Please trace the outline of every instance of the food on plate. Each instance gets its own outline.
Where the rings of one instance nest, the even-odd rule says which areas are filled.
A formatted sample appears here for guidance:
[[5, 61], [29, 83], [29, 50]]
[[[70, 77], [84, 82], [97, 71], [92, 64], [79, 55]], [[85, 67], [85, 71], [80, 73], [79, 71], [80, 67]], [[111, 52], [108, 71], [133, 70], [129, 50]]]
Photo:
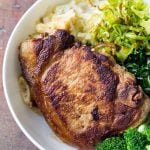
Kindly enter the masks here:
[[142, 150], [142, 149], [144, 150], [146, 146], [149, 142], [148, 143], [146, 135], [140, 133], [135, 129], [128, 129], [124, 134], [124, 138], [125, 140], [127, 145], [127, 149], [129, 150], [138, 149]]
[[150, 54], [150, 42], [149, 44], [150, 36], [150, 29], [148, 25], [148, 22], [150, 22], [150, 16], [149, 5], [148, 5], [141, 0], [124, 0], [126, 1], [120, 0], [108, 0], [108, 4], [103, 5], [103, 7], [99, 5], [99, 9], [102, 11], [103, 17], [102, 15], [102, 19], [99, 23], [95, 28], [94, 35], [95, 40], [98, 42], [103, 42], [110, 43], [114, 44], [115, 48], [114, 51], [109, 50], [109, 54], [110, 53], [114, 56], [121, 62], [125, 61], [130, 54], [138, 48], [142, 46], [144, 49], [142, 50], [146, 52], [144, 53]]
[[135, 127], [141, 124], [149, 112], [150, 108], [150, 102], [149, 97], [145, 96], [140, 86], [137, 85], [134, 76], [125, 70], [124, 68], [117, 64], [113, 58], [107, 54], [95, 52], [90, 47], [74, 41], [74, 37], [64, 30], [56, 30], [53, 35], [45, 34], [40, 39], [30, 39], [22, 43], [20, 47], [20, 53], [19, 58], [23, 74], [29, 85], [33, 94], [33, 98], [48, 122], [59, 136], [65, 141], [69, 143], [74, 144], [82, 148], [88, 149], [95, 145], [98, 141], [111, 135], [120, 133], [129, 127]]
[[88, 0], [72, 0], [67, 3], [56, 7], [38, 22], [36, 26], [36, 33], [32, 35], [26, 40], [22, 42], [19, 48], [19, 60], [23, 76], [19, 80], [21, 84], [21, 88], [24, 92], [22, 94], [24, 101], [30, 106], [36, 104], [44, 116], [46, 120], [60, 138], [65, 142], [86, 150], [94, 148], [98, 150], [133, 150], [135, 149], [142, 150], [150, 147], [150, 124], [148, 119], [150, 111], [150, 47], [149, 43], [150, 37], [150, 32], [149, 23], [150, 17], [149, 6], [145, 4], [142, 0], [110, 0], [106, 1]]
[[125, 61], [124, 64], [124, 65], [128, 70], [129, 72], [133, 73], [136, 77], [138, 84], [141, 85], [145, 93], [150, 96], [150, 55], [148, 55], [145, 53], [145, 49], [142, 48], [144, 47], [139, 47], [137, 50], [132, 52]]
[[[145, 93], [150, 96], [150, 30], [149, 26], [150, 22], [150, 7], [141, 0], [125, 0], [127, 1], [119, 0], [98, 1], [94, 0], [71, 0], [66, 4], [58, 6], [50, 13], [43, 18], [41, 22], [36, 25], [37, 34], [42, 33], [52, 33], [54, 29], [64, 29], [68, 31], [76, 37], [76, 39], [94, 47], [96, 51], [105, 52], [114, 56], [117, 62], [126, 67], [136, 76], [138, 82], [142, 87]], [[139, 55], [140, 57], [139, 66], [134, 64], [138, 62], [136, 58], [132, 61], [128, 58], [135, 54], [135, 56]], [[130, 61], [130, 66], [125, 64]], [[143, 74], [142, 72], [147, 72]]]
[[19, 78], [19, 82], [21, 95], [23, 99], [23, 100], [25, 103], [27, 105], [32, 108], [33, 104], [32, 100], [31, 99], [31, 95], [29, 85], [28, 85], [26, 80], [21, 76]]
[[146, 149], [146, 145], [150, 143], [149, 142], [147, 139], [146, 135], [143, 134], [139, 132], [135, 129], [128, 129], [124, 134], [118, 137], [114, 137], [108, 138], [102, 142], [97, 145], [96, 150], [144, 150]]
[[23, 101], [28, 107], [32, 108], [33, 111], [39, 114], [41, 114], [41, 113], [38, 107], [37, 108], [37, 104], [36, 104], [34, 99], [33, 98], [32, 93], [29, 86], [27, 82], [23, 76], [20, 76], [18, 80], [19, 82], [21, 96], [23, 100]]
[[121, 137], [110, 137], [112, 138], [107, 138], [107, 139], [100, 143], [96, 146], [96, 150], [126, 150], [127, 145], [126, 144], [125, 140]]
[[[40, 19], [40, 21], [36, 26], [36, 32], [35, 36], [42, 33], [50, 33], [50, 34], [54, 31], [52, 30], [60, 29], [64, 29], [68, 31], [73, 34], [76, 38], [77, 39], [85, 43], [89, 43], [96, 44], [95, 41], [92, 31], [94, 32], [95, 26], [97, 26], [100, 21], [102, 18], [102, 14], [100, 10], [96, 7], [93, 7], [91, 4], [92, 1], [84, 0], [71, 0], [64, 4], [63, 5], [59, 5], [54, 8], [53, 11], [49, 12], [48, 12], [46, 16], [42, 18], [42, 22]], [[103, 3], [102, 1], [99, 3]]]
[[150, 124], [149, 126], [150, 120], [147, 120], [149, 121], [145, 124], [142, 124], [138, 129], [139, 132], [145, 135], [146, 135], [148, 143], [146, 147], [147, 150], [149, 150], [150, 148]]
[[[100, 9], [103, 13], [102, 21], [100, 21], [98, 25], [95, 27], [94, 36], [95, 40], [98, 42], [105, 43], [105, 45], [101, 44], [97, 47], [97, 51], [104, 51], [114, 56], [116, 59], [120, 64], [125, 66], [131, 72], [136, 76], [138, 82], [142, 87], [145, 93], [149, 95], [150, 97], [150, 27], [150, 7], [141, 0], [125, 0], [127, 1], [119, 0], [108, 0], [109, 3], [100, 8]], [[107, 46], [110, 45], [111, 43], [111, 46]]]

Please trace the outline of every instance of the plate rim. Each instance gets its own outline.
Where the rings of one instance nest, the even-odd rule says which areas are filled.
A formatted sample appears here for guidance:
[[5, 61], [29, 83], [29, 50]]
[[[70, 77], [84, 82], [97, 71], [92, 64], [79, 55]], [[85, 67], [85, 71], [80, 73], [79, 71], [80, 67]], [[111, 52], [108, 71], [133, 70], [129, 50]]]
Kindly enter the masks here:
[[28, 133], [22, 124], [19, 120], [14, 111], [11, 105], [10, 101], [10, 97], [8, 96], [6, 84], [6, 67], [7, 59], [10, 47], [10, 43], [11, 43], [13, 37], [21, 23], [27, 15], [27, 14], [31, 14], [30, 13], [35, 6], [36, 6], [44, 0], [38, 0], [34, 2], [27, 10], [22, 16], [19, 20], [12, 32], [9, 39], [7, 43], [7, 45], [5, 49], [3, 61], [2, 70], [2, 83], [4, 94], [9, 110], [11, 113], [13, 117], [13, 118], [18, 126], [24, 134], [37, 148], [41, 150], [45, 150], [45, 148], [38, 143], [30, 134], [31, 133]]

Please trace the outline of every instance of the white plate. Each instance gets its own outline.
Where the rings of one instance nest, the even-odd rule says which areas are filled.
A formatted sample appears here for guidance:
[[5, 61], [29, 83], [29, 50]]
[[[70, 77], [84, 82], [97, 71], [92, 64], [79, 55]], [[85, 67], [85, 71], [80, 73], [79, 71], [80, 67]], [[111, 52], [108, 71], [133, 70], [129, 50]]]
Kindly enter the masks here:
[[[9, 40], [6, 50], [4, 58], [3, 69], [3, 85], [5, 94], [9, 108], [14, 118], [18, 125], [24, 133], [39, 149], [44, 150], [74, 150], [76, 149], [66, 144], [61, 142], [62, 141], [58, 139], [53, 132], [49, 127], [45, 121], [43, 117], [35, 113], [23, 103], [22, 99], [20, 95], [18, 82], [18, 78], [20, 74], [20, 69], [18, 59], [18, 45], [24, 40], [28, 37], [28, 35], [32, 34], [35, 30], [36, 21], [41, 17], [44, 15], [49, 7], [49, 11], [53, 6], [61, 4], [67, 2], [67, 0], [38, 0], [24, 15], [19, 22], [15, 28]], [[145, 0], [149, 3], [150, 3], [150, 0]]]

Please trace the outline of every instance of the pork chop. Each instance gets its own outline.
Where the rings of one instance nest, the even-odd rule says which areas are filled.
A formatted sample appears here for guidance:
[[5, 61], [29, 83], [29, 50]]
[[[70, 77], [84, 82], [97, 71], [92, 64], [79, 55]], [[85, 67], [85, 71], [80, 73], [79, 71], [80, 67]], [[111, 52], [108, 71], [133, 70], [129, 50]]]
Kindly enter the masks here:
[[140, 86], [137, 85], [134, 76], [128, 72], [124, 68], [117, 64], [113, 58], [107, 54], [95, 52], [89, 47], [80, 43], [75, 43], [74, 37], [64, 30], [58, 30], [52, 35], [45, 34], [40, 38], [27, 40], [20, 45], [19, 58], [23, 74], [29, 85], [33, 94], [33, 97], [48, 123], [59, 136], [66, 142], [77, 146], [81, 149], [91, 149], [96, 143], [105, 138], [115, 134], [118, 134], [130, 127], [135, 127], [142, 123], [142, 122], [148, 114], [150, 110], [150, 100], [143, 92]]

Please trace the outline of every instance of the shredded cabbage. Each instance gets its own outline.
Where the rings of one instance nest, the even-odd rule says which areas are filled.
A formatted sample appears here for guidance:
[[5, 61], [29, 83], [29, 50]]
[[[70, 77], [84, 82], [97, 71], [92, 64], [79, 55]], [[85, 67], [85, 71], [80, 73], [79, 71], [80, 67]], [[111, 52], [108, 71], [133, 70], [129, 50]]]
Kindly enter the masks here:
[[[114, 55], [120, 62], [124, 62], [131, 53], [136, 49], [141, 46], [144, 47], [147, 51], [147, 53], [150, 53], [150, 7], [141, 0], [108, 0], [107, 4], [103, 5], [103, 7], [99, 6], [99, 8], [103, 13], [103, 18], [101, 22], [96, 26], [94, 31], [93, 33], [94, 39], [98, 42], [114, 43], [116, 47], [116, 49], [114, 53]], [[99, 51], [101, 50], [100, 48]]]

